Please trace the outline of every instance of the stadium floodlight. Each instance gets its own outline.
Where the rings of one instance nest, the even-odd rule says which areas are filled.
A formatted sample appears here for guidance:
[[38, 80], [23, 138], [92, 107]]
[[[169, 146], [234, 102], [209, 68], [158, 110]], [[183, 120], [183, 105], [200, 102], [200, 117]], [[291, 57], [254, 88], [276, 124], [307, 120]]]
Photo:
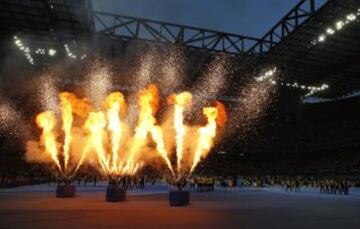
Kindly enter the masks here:
[[24, 45], [21, 40], [21, 39], [16, 36], [13, 37], [15, 45], [24, 53], [24, 55], [29, 62], [29, 63], [33, 65], [34, 64], [34, 60], [31, 55], [31, 51], [29, 47], [25, 46]]
[[267, 79], [272, 77], [276, 72], [277, 68], [275, 67], [271, 69], [265, 72], [266, 73], [257, 77], [255, 77], [255, 79], [257, 82], [261, 82]]
[[56, 50], [51, 48], [51, 49], [48, 50], [49, 57], [50, 56], [55, 56], [56, 54]]
[[339, 30], [341, 30], [343, 28], [344, 24], [344, 22], [342, 21], [337, 21], [335, 25], [336, 25], [336, 29]]
[[319, 42], [324, 42], [326, 38], [326, 36], [322, 34], [322, 35], [319, 36], [318, 39]]
[[67, 55], [71, 58], [74, 59], [78, 58], [76, 56], [76, 55], [73, 54], [70, 50], [67, 44], [64, 45]]
[[332, 35], [336, 32], [331, 28], [328, 28], [326, 31], [327, 34]]
[[346, 18], [348, 19], [346, 20], [353, 21], [357, 19], [355, 18], [357, 18], [355, 14], [348, 14]]

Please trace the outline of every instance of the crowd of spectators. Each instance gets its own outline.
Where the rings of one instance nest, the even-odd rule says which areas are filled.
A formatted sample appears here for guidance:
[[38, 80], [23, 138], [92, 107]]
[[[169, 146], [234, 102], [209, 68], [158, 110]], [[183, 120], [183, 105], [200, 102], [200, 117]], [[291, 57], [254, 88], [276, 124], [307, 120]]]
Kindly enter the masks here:
[[341, 194], [348, 195], [351, 187], [360, 187], [360, 181], [358, 177], [339, 177], [331, 178], [327, 177], [325, 178], [303, 177], [293, 177], [271, 176], [267, 176], [263, 177], [246, 177], [241, 180], [240, 186], [272, 187], [274, 186], [278, 187], [282, 187], [286, 192], [300, 192], [304, 189], [311, 188], [316, 190], [320, 193], [327, 194]]

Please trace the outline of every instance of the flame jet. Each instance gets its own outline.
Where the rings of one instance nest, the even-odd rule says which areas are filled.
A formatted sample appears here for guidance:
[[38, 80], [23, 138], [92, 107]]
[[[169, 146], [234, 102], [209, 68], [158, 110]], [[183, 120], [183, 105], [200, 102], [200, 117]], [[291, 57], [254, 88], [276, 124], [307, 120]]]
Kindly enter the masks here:
[[123, 94], [119, 92], [115, 92], [106, 97], [104, 104], [104, 106], [107, 110], [108, 129], [111, 133], [112, 163], [111, 168], [111, 172], [119, 173], [118, 172], [118, 156], [119, 146], [121, 138], [122, 130], [120, 118], [120, 111], [124, 116], [125, 112], [126, 106]]
[[55, 163], [59, 170], [62, 172], [62, 168], [59, 161], [58, 157], [57, 144], [55, 135], [53, 131], [54, 131], [56, 120], [54, 113], [50, 111], [45, 111], [36, 116], [36, 123], [38, 127], [42, 129], [42, 132], [41, 139], [44, 143], [45, 147], [45, 151], [49, 154], [51, 158]]
[[92, 145], [88, 142], [90, 142], [88, 138], [87, 140], [87, 144], [86, 142], [85, 147], [83, 150], [79, 161], [73, 173], [74, 176], [78, 170], [83, 163], [86, 158], [87, 154], [88, 154], [91, 147], [89, 146]]
[[72, 106], [70, 101], [69, 98], [71, 94], [67, 92], [63, 92], [59, 94], [60, 100], [62, 119], [62, 123], [63, 121], [62, 128], [65, 134], [63, 147], [64, 163], [64, 172], [65, 170], [66, 172], [69, 161], [70, 155], [70, 145], [72, 138], [71, 134], [72, 122], [73, 124]]
[[156, 145], [157, 150], [166, 163], [172, 174], [175, 175], [173, 170], [172, 167], [170, 160], [169, 160], [163, 139], [163, 135], [162, 130], [159, 126], [154, 126], [151, 128], [151, 132], [153, 140], [155, 141], [157, 146]]
[[151, 84], [145, 89], [140, 91], [138, 95], [138, 104], [140, 109], [139, 114], [139, 118], [138, 125], [135, 130], [134, 141], [131, 149], [130, 150], [130, 156], [126, 167], [132, 166], [135, 155], [138, 151], [146, 142], [148, 134], [150, 133], [155, 141], [157, 150], [162, 157], [165, 161], [170, 171], [174, 174], [172, 169], [171, 164], [164, 146], [163, 137], [161, 128], [155, 126], [156, 120], [154, 116], [158, 108], [159, 102], [159, 92], [156, 86]]
[[121, 161], [118, 168], [119, 173], [125, 175], [133, 175], [143, 166], [143, 162], [137, 163], [136, 163], [131, 167], [127, 166], [129, 167], [124, 166], [124, 163], [122, 162]]
[[101, 111], [97, 111], [99, 112], [90, 112], [88, 117], [84, 125], [85, 129], [89, 131], [92, 145], [97, 154], [100, 166], [102, 167], [103, 171], [107, 174], [109, 174], [109, 158], [107, 158], [106, 151], [104, 147], [103, 141], [103, 137], [105, 133], [105, 129], [106, 125], [107, 124], [105, 114]]
[[215, 107], [207, 107], [203, 108], [203, 114], [206, 116], [207, 120], [207, 125], [198, 129], [199, 136], [198, 145], [195, 151], [193, 162], [190, 171], [191, 174], [195, 168], [200, 161], [203, 156], [210, 150], [213, 144], [213, 140], [216, 134], [216, 130], [217, 126], [216, 120], [218, 116], [218, 109]]
[[183, 154], [184, 138], [186, 134], [186, 127], [184, 124], [184, 114], [183, 114], [185, 109], [190, 106], [192, 98], [192, 97], [191, 93], [187, 92], [183, 92], [181, 93], [175, 96], [175, 94], [168, 97], [168, 104], [173, 105], [174, 105], [174, 125], [176, 133], [176, 148], [177, 166], [177, 170], [179, 174], [181, 171], [181, 166]]

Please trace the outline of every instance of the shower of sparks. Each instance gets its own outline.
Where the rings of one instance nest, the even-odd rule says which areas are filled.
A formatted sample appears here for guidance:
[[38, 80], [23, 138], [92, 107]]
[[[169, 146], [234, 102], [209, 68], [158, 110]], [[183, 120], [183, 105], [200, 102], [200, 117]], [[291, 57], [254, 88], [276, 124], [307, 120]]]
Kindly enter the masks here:
[[217, 56], [212, 62], [206, 71], [201, 75], [203, 75], [200, 80], [191, 90], [194, 94], [193, 103], [194, 108], [187, 113], [187, 116], [193, 116], [195, 111], [196, 112], [203, 107], [207, 100], [203, 98], [212, 99], [217, 98], [218, 96], [226, 86], [226, 77], [227, 73], [226, 64], [226, 57], [221, 56]]
[[4, 132], [10, 135], [18, 137], [27, 135], [27, 130], [25, 129], [25, 125], [24, 125], [22, 116], [7, 99], [0, 98], [0, 132]]
[[255, 130], [258, 123], [265, 114], [270, 105], [276, 97], [275, 94], [277, 86], [266, 81], [267, 82], [250, 82], [243, 87], [238, 93], [237, 97], [239, 102], [231, 108], [230, 115], [231, 119], [230, 121], [233, 128], [228, 131], [231, 133], [236, 133], [240, 138], [244, 138], [250, 132]]
[[56, 96], [58, 92], [56, 87], [54, 78], [50, 75], [43, 75], [38, 81], [38, 88], [37, 86], [38, 97], [40, 101], [41, 106], [46, 110], [55, 110], [58, 106], [58, 101], [59, 103], [57, 96]]
[[107, 67], [108, 66], [100, 66], [100, 63], [97, 63], [90, 73], [89, 78], [86, 83], [87, 88], [87, 93], [89, 98], [92, 102], [95, 107], [97, 108], [101, 107], [102, 103], [111, 87], [111, 73]]
[[[83, 166], [92, 166], [105, 176], [132, 175], [156, 157], [160, 158], [169, 173], [178, 179], [184, 175], [193, 173], [198, 165], [211, 151], [217, 143], [218, 135], [229, 130], [224, 128], [231, 125], [231, 130], [242, 134], [252, 129], [265, 113], [267, 108], [273, 99], [274, 92], [277, 85], [264, 81], [250, 81], [236, 94], [237, 104], [231, 107], [229, 116], [226, 115], [225, 106], [216, 100], [231, 86], [228, 76], [231, 72], [227, 58], [223, 56], [217, 56], [203, 73], [201, 78], [191, 85], [189, 91], [184, 90], [183, 73], [184, 62], [182, 54], [175, 51], [167, 53], [167, 57], [161, 61], [159, 57], [149, 53], [142, 57], [132, 79], [128, 80], [133, 85], [129, 91], [113, 91], [113, 79], [118, 76], [111, 69], [109, 65], [96, 63], [79, 91], [85, 92], [81, 96], [71, 92], [59, 92], [52, 78], [40, 78], [38, 95], [43, 111], [36, 116], [36, 124], [42, 132], [38, 141], [29, 141], [27, 154], [32, 154], [31, 160], [42, 162], [52, 162], [65, 178], [72, 176]], [[16, 119], [15, 112], [8, 104], [0, 101], [0, 124], [4, 126]], [[225, 126], [227, 118], [231, 124]], [[157, 81], [157, 86], [152, 82]]]

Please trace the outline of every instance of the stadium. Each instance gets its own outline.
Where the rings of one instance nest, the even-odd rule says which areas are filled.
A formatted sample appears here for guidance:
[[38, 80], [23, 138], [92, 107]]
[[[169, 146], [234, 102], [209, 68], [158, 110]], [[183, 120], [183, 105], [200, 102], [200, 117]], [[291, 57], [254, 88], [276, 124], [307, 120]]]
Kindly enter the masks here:
[[[128, 227], [142, 228], [146, 227], [273, 228], [358, 228], [360, 224], [360, 78], [360, 0], [292, 0], [218, 1], [214, 0], [176, 1], [151, 0], [134, 3], [130, 1], [70, 0], [0, 0], [0, 171], [0, 227], [8, 228], [39, 227]], [[230, 31], [238, 25], [248, 25], [250, 35]], [[231, 4], [245, 8], [231, 16]], [[256, 21], [251, 21], [249, 15], [255, 15]], [[190, 12], [203, 12], [197, 16]], [[240, 21], [231, 22], [233, 16]], [[269, 19], [276, 18], [276, 24]]]

